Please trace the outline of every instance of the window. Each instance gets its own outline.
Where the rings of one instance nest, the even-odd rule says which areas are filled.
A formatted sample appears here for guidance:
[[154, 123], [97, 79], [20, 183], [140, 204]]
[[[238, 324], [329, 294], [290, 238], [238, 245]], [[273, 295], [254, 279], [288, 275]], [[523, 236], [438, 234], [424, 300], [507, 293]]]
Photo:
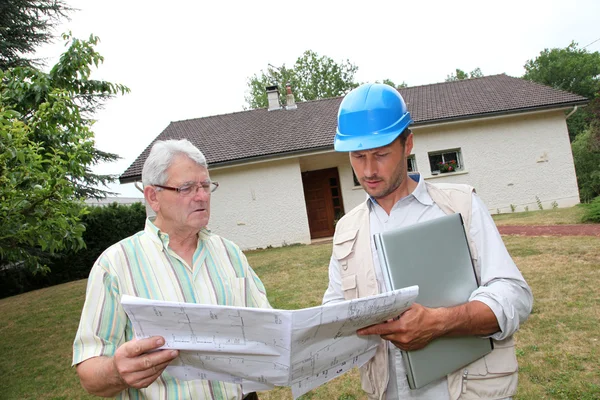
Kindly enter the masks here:
[[434, 152], [428, 153], [431, 171], [434, 175], [436, 174], [453, 172], [464, 169], [463, 168], [461, 157], [460, 149], [453, 150], [446, 150], [439, 152]]
[[417, 172], [417, 168], [415, 156], [414, 155], [410, 155], [407, 159], [407, 172]]

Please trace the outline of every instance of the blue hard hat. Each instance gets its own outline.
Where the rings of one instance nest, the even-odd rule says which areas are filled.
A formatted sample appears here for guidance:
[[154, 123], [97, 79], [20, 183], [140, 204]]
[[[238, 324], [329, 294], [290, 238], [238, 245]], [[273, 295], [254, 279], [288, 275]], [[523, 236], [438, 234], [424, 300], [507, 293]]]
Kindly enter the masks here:
[[406, 105], [398, 90], [388, 85], [367, 83], [359, 86], [347, 94], [340, 104], [338, 115], [338, 124], [334, 141], [334, 149], [341, 152], [367, 150], [388, 145], [406, 129], [412, 121]]

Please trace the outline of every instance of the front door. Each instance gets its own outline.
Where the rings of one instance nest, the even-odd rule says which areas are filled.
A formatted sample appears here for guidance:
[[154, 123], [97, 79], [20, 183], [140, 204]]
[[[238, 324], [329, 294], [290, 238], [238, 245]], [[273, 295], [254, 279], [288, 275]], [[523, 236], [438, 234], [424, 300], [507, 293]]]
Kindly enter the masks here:
[[329, 169], [303, 172], [302, 177], [310, 231], [311, 239], [333, 236], [334, 230], [334, 221], [339, 218], [344, 214], [341, 195], [341, 190], [339, 182], [339, 177], [337, 168], [331, 168]]

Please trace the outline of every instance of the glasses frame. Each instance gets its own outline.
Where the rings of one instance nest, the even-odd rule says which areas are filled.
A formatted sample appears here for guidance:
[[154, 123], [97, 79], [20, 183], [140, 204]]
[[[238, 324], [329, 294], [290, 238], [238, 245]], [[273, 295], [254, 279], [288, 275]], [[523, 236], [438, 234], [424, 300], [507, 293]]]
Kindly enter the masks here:
[[216, 191], [219, 186], [219, 185], [218, 181], [210, 181], [209, 185], [211, 185], [210, 187], [210, 191], [206, 191], [203, 186], [196, 183], [189, 185], [183, 185], [179, 187], [174, 187], [156, 184], [151, 185], [162, 189], [163, 189], [171, 191], [175, 191], [181, 196], [187, 197], [181, 193], [182, 188], [187, 187], [194, 186], [198, 187], [198, 190], [194, 193], [186, 196], [192, 196], [196, 194], [200, 189], [204, 190], [207, 193], [212, 193]]

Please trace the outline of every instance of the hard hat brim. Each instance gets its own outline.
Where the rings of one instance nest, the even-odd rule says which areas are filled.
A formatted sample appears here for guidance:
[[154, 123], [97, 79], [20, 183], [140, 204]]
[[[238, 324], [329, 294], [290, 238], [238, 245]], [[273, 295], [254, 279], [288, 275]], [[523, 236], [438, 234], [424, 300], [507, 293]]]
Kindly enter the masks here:
[[355, 137], [340, 135], [338, 130], [334, 139], [334, 150], [340, 152], [346, 152], [367, 150], [376, 148], [386, 146], [393, 142], [403, 131], [383, 134], [373, 134], [369, 136]]

